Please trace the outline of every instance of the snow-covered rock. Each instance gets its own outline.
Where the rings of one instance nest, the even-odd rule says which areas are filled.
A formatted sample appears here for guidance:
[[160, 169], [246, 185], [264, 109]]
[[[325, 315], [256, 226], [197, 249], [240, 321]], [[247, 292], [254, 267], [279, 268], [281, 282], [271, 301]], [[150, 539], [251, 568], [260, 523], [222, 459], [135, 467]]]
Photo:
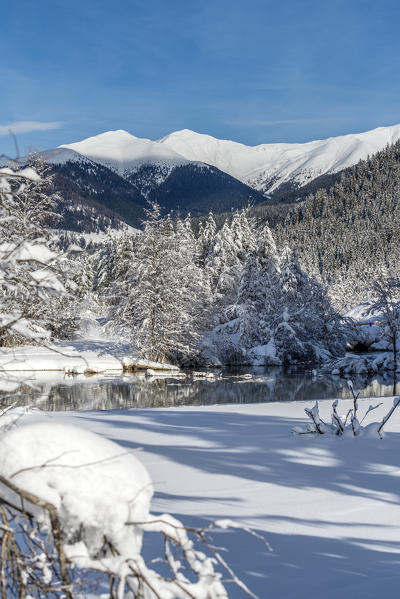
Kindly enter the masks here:
[[372, 353], [369, 355], [365, 355], [348, 354], [341, 358], [331, 361], [328, 365], [331, 374], [343, 376], [373, 374], [384, 371], [393, 371], [395, 367], [393, 359], [393, 354], [389, 352], [376, 353], [378, 354]]
[[192, 372], [192, 378], [209, 379], [213, 379], [215, 378], [215, 374], [213, 372], [200, 371], [196, 371]]
[[122, 361], [123, 365], [126, 370], [146, 370], [150, 369], [156, 371], [161, 371], [178, 372], [180, 367], [167, 363], [162, 363], [149, 360], [132, 357], [124, 357]]
[[156, 370], [149, 368], [145, 371], [145, 376], [149, 378], [186, 378], [186, 374], [177, 370]]

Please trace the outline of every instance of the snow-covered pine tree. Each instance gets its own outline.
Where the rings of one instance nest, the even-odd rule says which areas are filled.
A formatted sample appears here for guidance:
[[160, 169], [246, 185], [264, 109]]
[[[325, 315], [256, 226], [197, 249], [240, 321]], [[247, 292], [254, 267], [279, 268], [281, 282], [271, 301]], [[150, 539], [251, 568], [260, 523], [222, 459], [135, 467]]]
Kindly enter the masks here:
[[[267, 224], [259, 231], [257, 245], [250, 253], [242, 269], [238, 291], [237, 302], [240, 307], [241, 318], [246, 318], [247, 326], [241, 323], [241, 337], [246, 340], [246, 347], [268, 343], [271, 337], [270, 326], [270, 317], [275, 309], [276, 302], [275, 298], [279, 272], [279, 258], [275, 242]], [[253, 343], [249, 346], [250, 339]]]
[[120, 235], [109, 229], [102, 243], [95, 250], [87, 249], [75, 258], [76, 275], [75, 279], [77, 291], [76, 296], [79, 303], [78, 311], [85, 315], [85, 318], [104, 317], [109, 317], [109, 328], [113, 329], [113, 306], [119, 304], [120, 298], [124, 296], [128, 270], [133, 259], [134, 243], [134, 237], [127, 228]]
[[370, 297], [371, 282], [376, 278], [376, 273], [380, 267], [390, 268], [392, 275], [398, 277], [400, 273], [400, 254], [398, 244], [400, 229], [400, 141], [344, 171], [337, 183], [328, 189], [320, 189], [297, 204], [288, 214], [285, 221], [276, 228], [280, 246], [286, 243], [297, 249], [303, 268], [310, 274], [329, 284], [331, 298], [336, 304], [336, 292], [340, 294], [337, 303], [348, 309]]
[[226, 308], [224, 313], [223, 323], [215, 329], [219, 358], [224, 363], [251, 363], [255, 357], [247, 353], [253, 348], [263, 346], [265, 351], [273, 352], [273, 347], [266, 347], [271, 340], [271, 314], [275, 313], [277, 301], [275, 297], [278, 287], [279, 259], [275, 243], [270, 228], [266, 225], [258, 232], [257, 243], [253, 242], [247, 246], [250, 251], [241, 269], [236, 297], [235, 301]]
[[205, 260], [205, 272], [210, 282], [210, 286], [215, 305], [215, 313], [223, 319], [224, 308], [235, 302], [241, 270], [246, 259], [256, 246], [254, 234], [254, 222], [248, 218], [248, 210], [234, 212], [231, 223], [227, 219], [221, 228], [214, 236], [214, 241]]
[[98, 257], [97, 252], [91, 253], [84, 251], [76, 260], [76, 265], [78, 269], [77, 280], [77, 295], [79, 299], [83, 299], [93, 292], [96, 276], [98, 263], [97, 262]]
[[253, 364], [314, 362], [344, 353], [346, 344], [346, 328], [340, 315], [334, 310], [323, 286], [307, 274], [301, 267], [295, 252], [286, 247], [279, 257], [271, 231], [267, 226], [259, 231], [257, 250], [250, 254], [242, 268], [236, 301], [226, 309], [226, 322], [215, 329], [216, 343], [221, 361], [231, 363], [248, 363]]
[[250, 208], [245, 208], [236, 211], [233, 215], [231, 227], [231, 234], [237, 249], [237, 255], [242, 264], [243, 264], [247, 257], [249, 255], [256, 250], [257, 244], [255, 237], [256, 224], [254, 218], [250, 216]]
[[115, 280], [115, 274], [117, 258], [117, 247], [118, 241], [110, 228], [107, 231], [106, 236], [100, 248], [95, 253], [95, 258], [96, 270], [93, 282], [93, 290], [97, 292], [100, 295], [106, 295], [110, 286]]
[[381, 324], [383, 331], [383, 336], [390, 344], [393, 354], [393, 369], [396, 370], [398, 362], [398, 339], [400, 332], [400, 280], [391, 276], [387, 275], [376, 279], [373, 284], [373, 299], [368, 308], [367, 313], [377, 315], [377, 319]]
[[15, 172], [8, 168], [0, 169], [0, 333], [0, 345], [13, 345], [29, 341], [41, 341], [49, 338], [52, 321], [50, 308], [52, 300], [65, 294], [67, 277], [61, 266], [60, 257], [52, 248], [49, 232], [46, 225], [54, 210], [54, 197], [47, 197], [44, 190], [48, 181], [45, 176], [43, 180], [34, 169], [28, 167], [20, 171]]
[[214, 219], [212, 211], [210, 212], [205, 223], [206, 224], [201, 223], [198, 235], [198, 239], [199, 255], [200, 263], [203, 267], [206, 264], [211, 253], [215, 242], [215, 237], [217, 230], [217, 226]]
[[317, 362], [345, 352], [346, 344], [346, 327], [342, 318], [333, 307], [327, 295], [326, 289], [320, 283], [310, 276], [301, 268], [296, 252], [287, 246], [283, 250], [281, 258], [279, 288], [279, 300], [273, 322], [275, 344], [278, 356], [283, 363], [310, 362]]
[[237, 256], [236, 249], [232, 236], [231, 228], [226, 221], [221, 229], [217, 232], [212, 250], [206, 261], [205, 266], [210, 282], [212, 292], [215, 302], [222, 305], [232, 299], [231, 296], [235, 294], [237, 281], [241, 266]]
[[196, 264], [196, 243], [188, 221], [174, 223], [170, 217], [162, 217], [160, 206], [154, 203], [152, 209], [147, 212], [147, 219], [143, 225], [143, 231], [137, 235], [134, 253], [127, 276], [122, 283], [124, 291], [119, 297], [113, 312], [116, 321], [129, 329], [133, 345], [140, 355], [146, 358], [162, 362], [168, 359], [183, 359], [194, 352], [199, 330], [203, 325], [205, 294], [205, 287], [201, 270]]

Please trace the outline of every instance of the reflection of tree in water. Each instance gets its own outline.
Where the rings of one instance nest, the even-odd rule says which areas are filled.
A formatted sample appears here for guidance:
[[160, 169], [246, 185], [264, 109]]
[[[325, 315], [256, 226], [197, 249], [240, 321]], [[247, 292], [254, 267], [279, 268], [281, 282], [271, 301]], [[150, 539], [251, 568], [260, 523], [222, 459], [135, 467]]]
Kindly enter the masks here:
[[28, 384], [17, 384], [15, 377], [12, 381], [12, 387], [15, 388], [11, 391], [7, 388], [10, 386], [4, 383], [4, 379], [0, 381], [0, 409], [2, 410], [11, 406], [16, 407], [21, 407], [30, 405], [33, 402], [39, 402], [41, 399], [46, 400], [48, 395], [48, 386], [44, 385], [38, 386], [37, 385], [33, 386]]
[[[50, 411], [67, 410], [107, 410], [114, 409], [162, 407], [185, 405], [206, 405], [230, 403], [247, 403], [345, 398], [351, 396], [344, 380], [328, 374], [322, 376], [314, 377], [310, 371], [296, 367], [286, 368], [275, 368], [253, 373], [253, 379], [240, 378], [240, 372], [234, 371], [224, 373], [214, 381], [186, 379], [182, 380], [166, 379], [149, 380], [133, 375], [110, 378], [101, 377], [69, 379], [55, 384], [37, 384], [35, 389], [26, 389], [20, 401], [25, 404], [34, 401], [41, 409]], [[393, 379], [391, 373], [387, 376], [361, 377], [353, 378], [355, 388], [361, 391], [361, 396], [367, 397], [391, 395], [393, 391]]]

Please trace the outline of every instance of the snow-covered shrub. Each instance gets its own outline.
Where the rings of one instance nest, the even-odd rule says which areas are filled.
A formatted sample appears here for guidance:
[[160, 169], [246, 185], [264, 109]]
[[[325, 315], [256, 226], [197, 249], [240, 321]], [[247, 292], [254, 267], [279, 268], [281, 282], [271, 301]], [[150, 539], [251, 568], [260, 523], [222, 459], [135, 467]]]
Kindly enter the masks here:
[[361, 356], [350, 354], [340, 358], [329, 362], [328, 367], [332, 374], [343, 376], [349, 375], [370, 374], [378, 372], [374, 367], [374, 362], [375, 356]]
[[329, 362], [328, 366], [332, 374], [343, 376], [352, 375], [357, 375], [374, 374], [383, 371], [394, 371], [396, 368], [392, 353], [381, 353], [377, 355], [375, 353], [368, 356], [361, 356], [350, 354], [336, 360]]
[[349, 409], [344, 417], [338, 414], [338, 399], [332, 403], [331, 422], [326, 422], [320, 417], [318, 400], [312, 408], [305, 408], [305, 413], [311, 421], [304, 427], [294, 427], [293, 432], [296, 434], [317, 434], [321, 435], [325, 434], [339, 436], [358, 436], [365, 432], [370, 431], [382, 438], [383, 434], [383, 428], [395, 410], [400, 404], [400, 397], [395, 397], [391, 408], [381, 421], [377, 422], [371, 423], [363, 427], [362, 424], [369, 413], [379, 407], [381, 403], [374, 405], [371, 404], [360, 419], [358, 403], [359, 392], [355, 393], [352, 381], [348, 381], [348, 386], [352, 393], [353, 399], [353, 407]]
[[[168, 514], [154, 516], [149, 511], [154, 487], [147, 472], [138, 459], [112, 442], [82, 429], [52, 422], [32, 424], [13, 428], [0, 435], [0, 547], [3, 558], [0, 571], [0, 589], [6, 597], [64, 597], [68, 599], [84, 596], [94, 583], [94, 574], [99, 575], [99, 583], [108, 581], [110, 599], [134, 598], [153, 599], [222, 599], [228, 596], [216, 567], [224, 567], [245, 592], [249, 591], [234, 575], [216, 549], [208, 543], [207, 534], [211, 526], [199, 530], [186, 528], [180, 521]], [[165, 555], [164, 561], [158, 554], [151, 562], [145, 562], [142, 553], [143, 536], [148, 533], [157, 533], [162, 539]], [[222, 521], [214, 523], [216, 527], [226, 528], [234, 523]], [[195, 544], [200, 541], [200, 550]]]

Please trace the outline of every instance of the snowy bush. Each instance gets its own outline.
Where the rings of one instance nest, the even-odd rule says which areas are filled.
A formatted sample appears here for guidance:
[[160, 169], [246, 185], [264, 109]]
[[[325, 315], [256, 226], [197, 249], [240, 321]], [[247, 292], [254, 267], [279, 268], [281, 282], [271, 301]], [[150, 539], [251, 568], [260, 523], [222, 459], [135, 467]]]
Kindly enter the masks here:
[[350, 375], [357, 375], [374, 374], [383, 371], [393, 371], [397, 368], [391, 353], [381, 353], [377, 355], [372, 354], [369, 356], [359, 356], [350, 354], [336, 360], [329, 362], [328, 366], [332, 374], [343, 376]]
[[338, 414], [338, 399], [332, 403], [331, 422], [326, 422], [320, 417], [318, 400], [312, 408], [305, 408], [305, 413], [311, 421], [304, 427], [295, 427], [292, 431], [296, 434], [317, 434], [321, 435], [326, 434], [340, 436], [358, 436], [365, 432], [372, 432], [382, 438], [383, 434], [383, 428], [395, 410], [400, 404], [400, 397], [395, 397], [391, 408], [381, 421], [372, 423], [363, 427], [362, 425], [368, 414], [383, 404], [370, 405], [360, 420], [358, 402], [359, 392], [355, 393], [352, 381], [348, 381], [348, 385], [353, 397], [353, 407], [348, 410], [346, 415], [342, 416]]
[[[64, 597], [68, 599], [83, 596], [96, 584], [95, 573], [101, 586], [107, 581], [110, 598], [176, 599], [221, 599], [228, 596], [216, 567], [222, 566], [243, 590], [251, 594], [231, 570], [218, 551], [208, 541], [208, 533], [213, 525], [200, 529], [188, 529], [178, 520], [168, 514], [153, 516], [150, 511], [153, 486], [146, 469], [130, 452], [123, 451], [114, 443], [82, 429], [51, 422], [11, 428], [0, 435], [0, 547], [2, 558], [0, 586], [3, 597]], [[142, 555], [143, 536], [155, 532], [162, 540], [166, 559], [156, 558], [147, 564]], [[219, 520], [214, 526], [224, 529], [234, 523]], [[195, 540], [200, 541], [200, 550], [196, 545]]]

